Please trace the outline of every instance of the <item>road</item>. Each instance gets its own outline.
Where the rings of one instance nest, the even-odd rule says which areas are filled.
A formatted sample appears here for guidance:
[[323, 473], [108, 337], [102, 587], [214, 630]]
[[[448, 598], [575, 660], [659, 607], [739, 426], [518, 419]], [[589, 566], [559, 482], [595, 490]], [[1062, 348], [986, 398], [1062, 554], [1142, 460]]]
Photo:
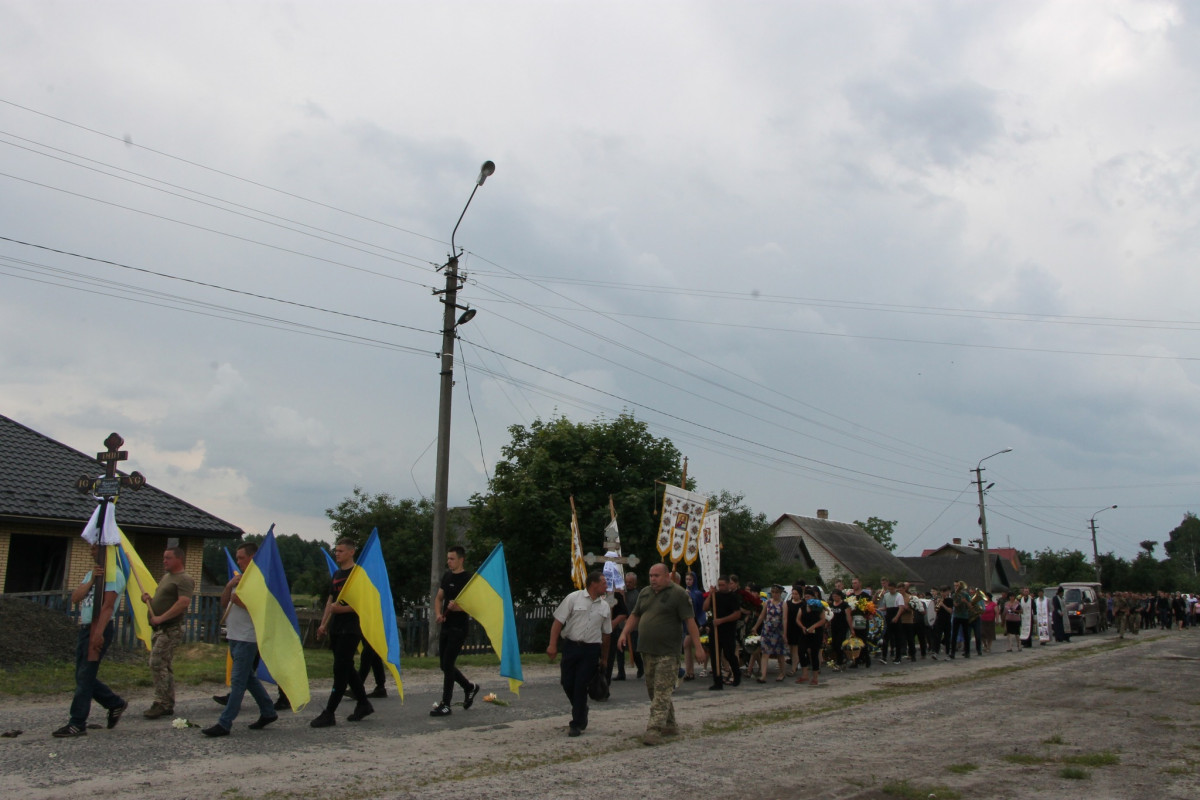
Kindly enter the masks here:
[[[229, 738], [213, 739], [139, 716], [149, 696], [133, 698], [132, 710], [112, 732], [99, 728], [76, 740], [54, 740], [48, 733], [63, 722], [69, 697], [2, 702], [0, 728], [24, 730], [20, 737], [0, 740], [0, 791], [21, 799], [137, 797], [176, 798], [476, 798], [580, 797], [611, 794], [618, 780], [623, 794], [689, 798], [697, 795], [861, 799], [899, 796], [986, 798], [1194, 798], [1200, 795], [1200, 630], [1149, 633], [1119, 642], [1111, 632], [1017, 654], [999, 652], [966, 661], [921, 662], [827, 675], [822, 687], [797, 686], [791, 680], [710, 693], [702, 680], [682, 684], [676, 698], [682, 736], [654, 749], [640, 744], [648, 707], [642, 681], [615, 683], [611, 701], [593, 705], [591, 725], [582, 738], [566, 738], [567, 706], [552, 666], [529, 667], [519, 699], [508, 694], [498, 676], [472, 675], [512, 704], [506, 708], [482, 703], [444, 719], [427, 714], [441, 686], [437, 673], [405, 675], [406, 704], [393, 697], [376, 702], [377, 713], [358, 725], [343, 721], [329, 730], [308, 727], [316, 706], [256, 733], [244, 727], [256, 714], [248, 707]], [[218, 686], [182, 694], [176, 712], [204, 725], [214, 722], [219, 710], [208, 697]]]

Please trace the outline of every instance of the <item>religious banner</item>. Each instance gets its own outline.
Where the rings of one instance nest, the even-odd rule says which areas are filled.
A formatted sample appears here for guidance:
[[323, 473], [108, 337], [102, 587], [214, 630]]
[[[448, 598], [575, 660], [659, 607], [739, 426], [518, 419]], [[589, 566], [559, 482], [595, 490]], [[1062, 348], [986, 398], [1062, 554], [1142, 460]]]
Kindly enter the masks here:
[[720, 511], [716, 509], [705, 512], [702, 523], [698, 546], [698, 556], [700, 561], [702, 574], [702, 583], [705, 591], [711, 591], [715, 589], [720, 571]]
[[665, 558], [670, 553], [673, 564], [682, 560], [689, 536], [698, 536], [708, 499], [702, 495], [669, 485], [665, 487], [660, 528], [656, 544], [659, 554]]
[[587, 573], [587, 569], [582, 548], [581, 535], [575, 507], [572, 495], [570, 499], [571, 511], [571, 535], [572, 539], [571, 550], [571, 573], [572, 581], [577, 590], [585, 588]]

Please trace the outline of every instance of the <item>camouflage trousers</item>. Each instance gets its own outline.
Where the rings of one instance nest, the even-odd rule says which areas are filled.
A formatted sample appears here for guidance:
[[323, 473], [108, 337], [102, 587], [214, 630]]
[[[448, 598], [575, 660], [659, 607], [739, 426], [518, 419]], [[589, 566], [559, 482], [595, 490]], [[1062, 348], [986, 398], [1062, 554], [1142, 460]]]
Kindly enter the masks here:
[[1119, 635], [1122, 639], [1127, 631], [1135, 635], [1138, 633], [1138, 622], [1132, 614], [1119, 614], [1117, 617], [1117, 625]]
[[182, 642], [183, 636], [182, 625], [171, 625], [155, 631], [152, 635], [152, 646], [149, 663], [154, 689], [154, 702], [165, 709], [173, 710], [175, 702], [173, 667], [173, 658], [175, 650]]
[[677, 684], [680, 658], [678, 654], [662, 656], [643, 654], [647, 692], [651, 700], [650, 717], [647, 729], [662, 732], [673, 732], [676, 728], [676, 723], [672, 696]]

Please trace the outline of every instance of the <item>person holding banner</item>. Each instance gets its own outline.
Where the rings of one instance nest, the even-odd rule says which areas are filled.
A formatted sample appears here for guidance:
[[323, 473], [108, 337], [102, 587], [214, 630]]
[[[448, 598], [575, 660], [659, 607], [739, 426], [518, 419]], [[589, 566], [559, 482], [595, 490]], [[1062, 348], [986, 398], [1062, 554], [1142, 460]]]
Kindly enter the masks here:
[[736, 626], [742, 615], [740, 596], [731, 588], [729, 576], [723, 574], [718, 578], [716, 591], [710, 593], [704, 602], [703, 610], [709, 612], [711, 634], [708, 648], [712, 656], [711, 668], [713, 680], [710, 690], [722, 690], [724, 686], [723, 669], [727, 666], [730, 672], [731, 686], [736, 687], [741, 683], [740, 661], [737, 654], [737, 637]]
[[[114, 729], [129, 704], [98, 678], [99, 665], [115, 634], [113, 618], [120, 596], [125, 590], [125, 578], [121, 569], [114, 569], [111, 576], [107, 575], [103, 547], [92, 543], [90, 550], [95, 566], [71, 595], [71, 603], [80, 605], [79, 627], [76, 650], [75, 671], [76, 684], [68, 724], [51, 733], [56, 738], [70, 738], [87, 735], [87, 721], [93, 700], [108, 710], [106, 728]], [[103, 625], [103, 638], [98, 658], [94, 661], [88, 660], [93, 618], [96, 625]], [[102, 582], [104, 586], [102, 610], [94, 610], [93, 603], [95, 582]]]
[[226, 584], [221, 597], [221, 607], [227, 609], [225, 619], [229, 648], [232, 659], [230, 690], [224, 711], [216, 724], [201, 730], [205, 736], [216, 737], [228, 735], [239, 712], [244, 694], [248, 691], [259, 707], [259, 719], [248, 727], [259, 731], [278, 719], [272, 700], [255, 673], [259, 658], [255, 627], [249, 613], [241, 599], [235, 595], [235, 590], [259, 547], [253, 542], [243, 542], [236, 548], [235, 557], [239, 571]]

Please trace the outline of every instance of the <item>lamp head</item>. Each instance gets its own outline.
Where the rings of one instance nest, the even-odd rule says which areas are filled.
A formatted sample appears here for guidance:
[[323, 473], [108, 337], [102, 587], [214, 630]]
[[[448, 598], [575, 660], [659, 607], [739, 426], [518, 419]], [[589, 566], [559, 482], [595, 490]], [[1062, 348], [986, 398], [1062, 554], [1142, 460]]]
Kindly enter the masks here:
[[495, 170], [495, 163], [489, 160], [483, 163], [477, 182], [477, 186], [482, 186], [487, 178], [494, 174]]
[[462, 313], [457, 319], [456, 326], [464, 324], [472, 319], [476, 316], [477, 310], [472, 308], [469, 308]]

